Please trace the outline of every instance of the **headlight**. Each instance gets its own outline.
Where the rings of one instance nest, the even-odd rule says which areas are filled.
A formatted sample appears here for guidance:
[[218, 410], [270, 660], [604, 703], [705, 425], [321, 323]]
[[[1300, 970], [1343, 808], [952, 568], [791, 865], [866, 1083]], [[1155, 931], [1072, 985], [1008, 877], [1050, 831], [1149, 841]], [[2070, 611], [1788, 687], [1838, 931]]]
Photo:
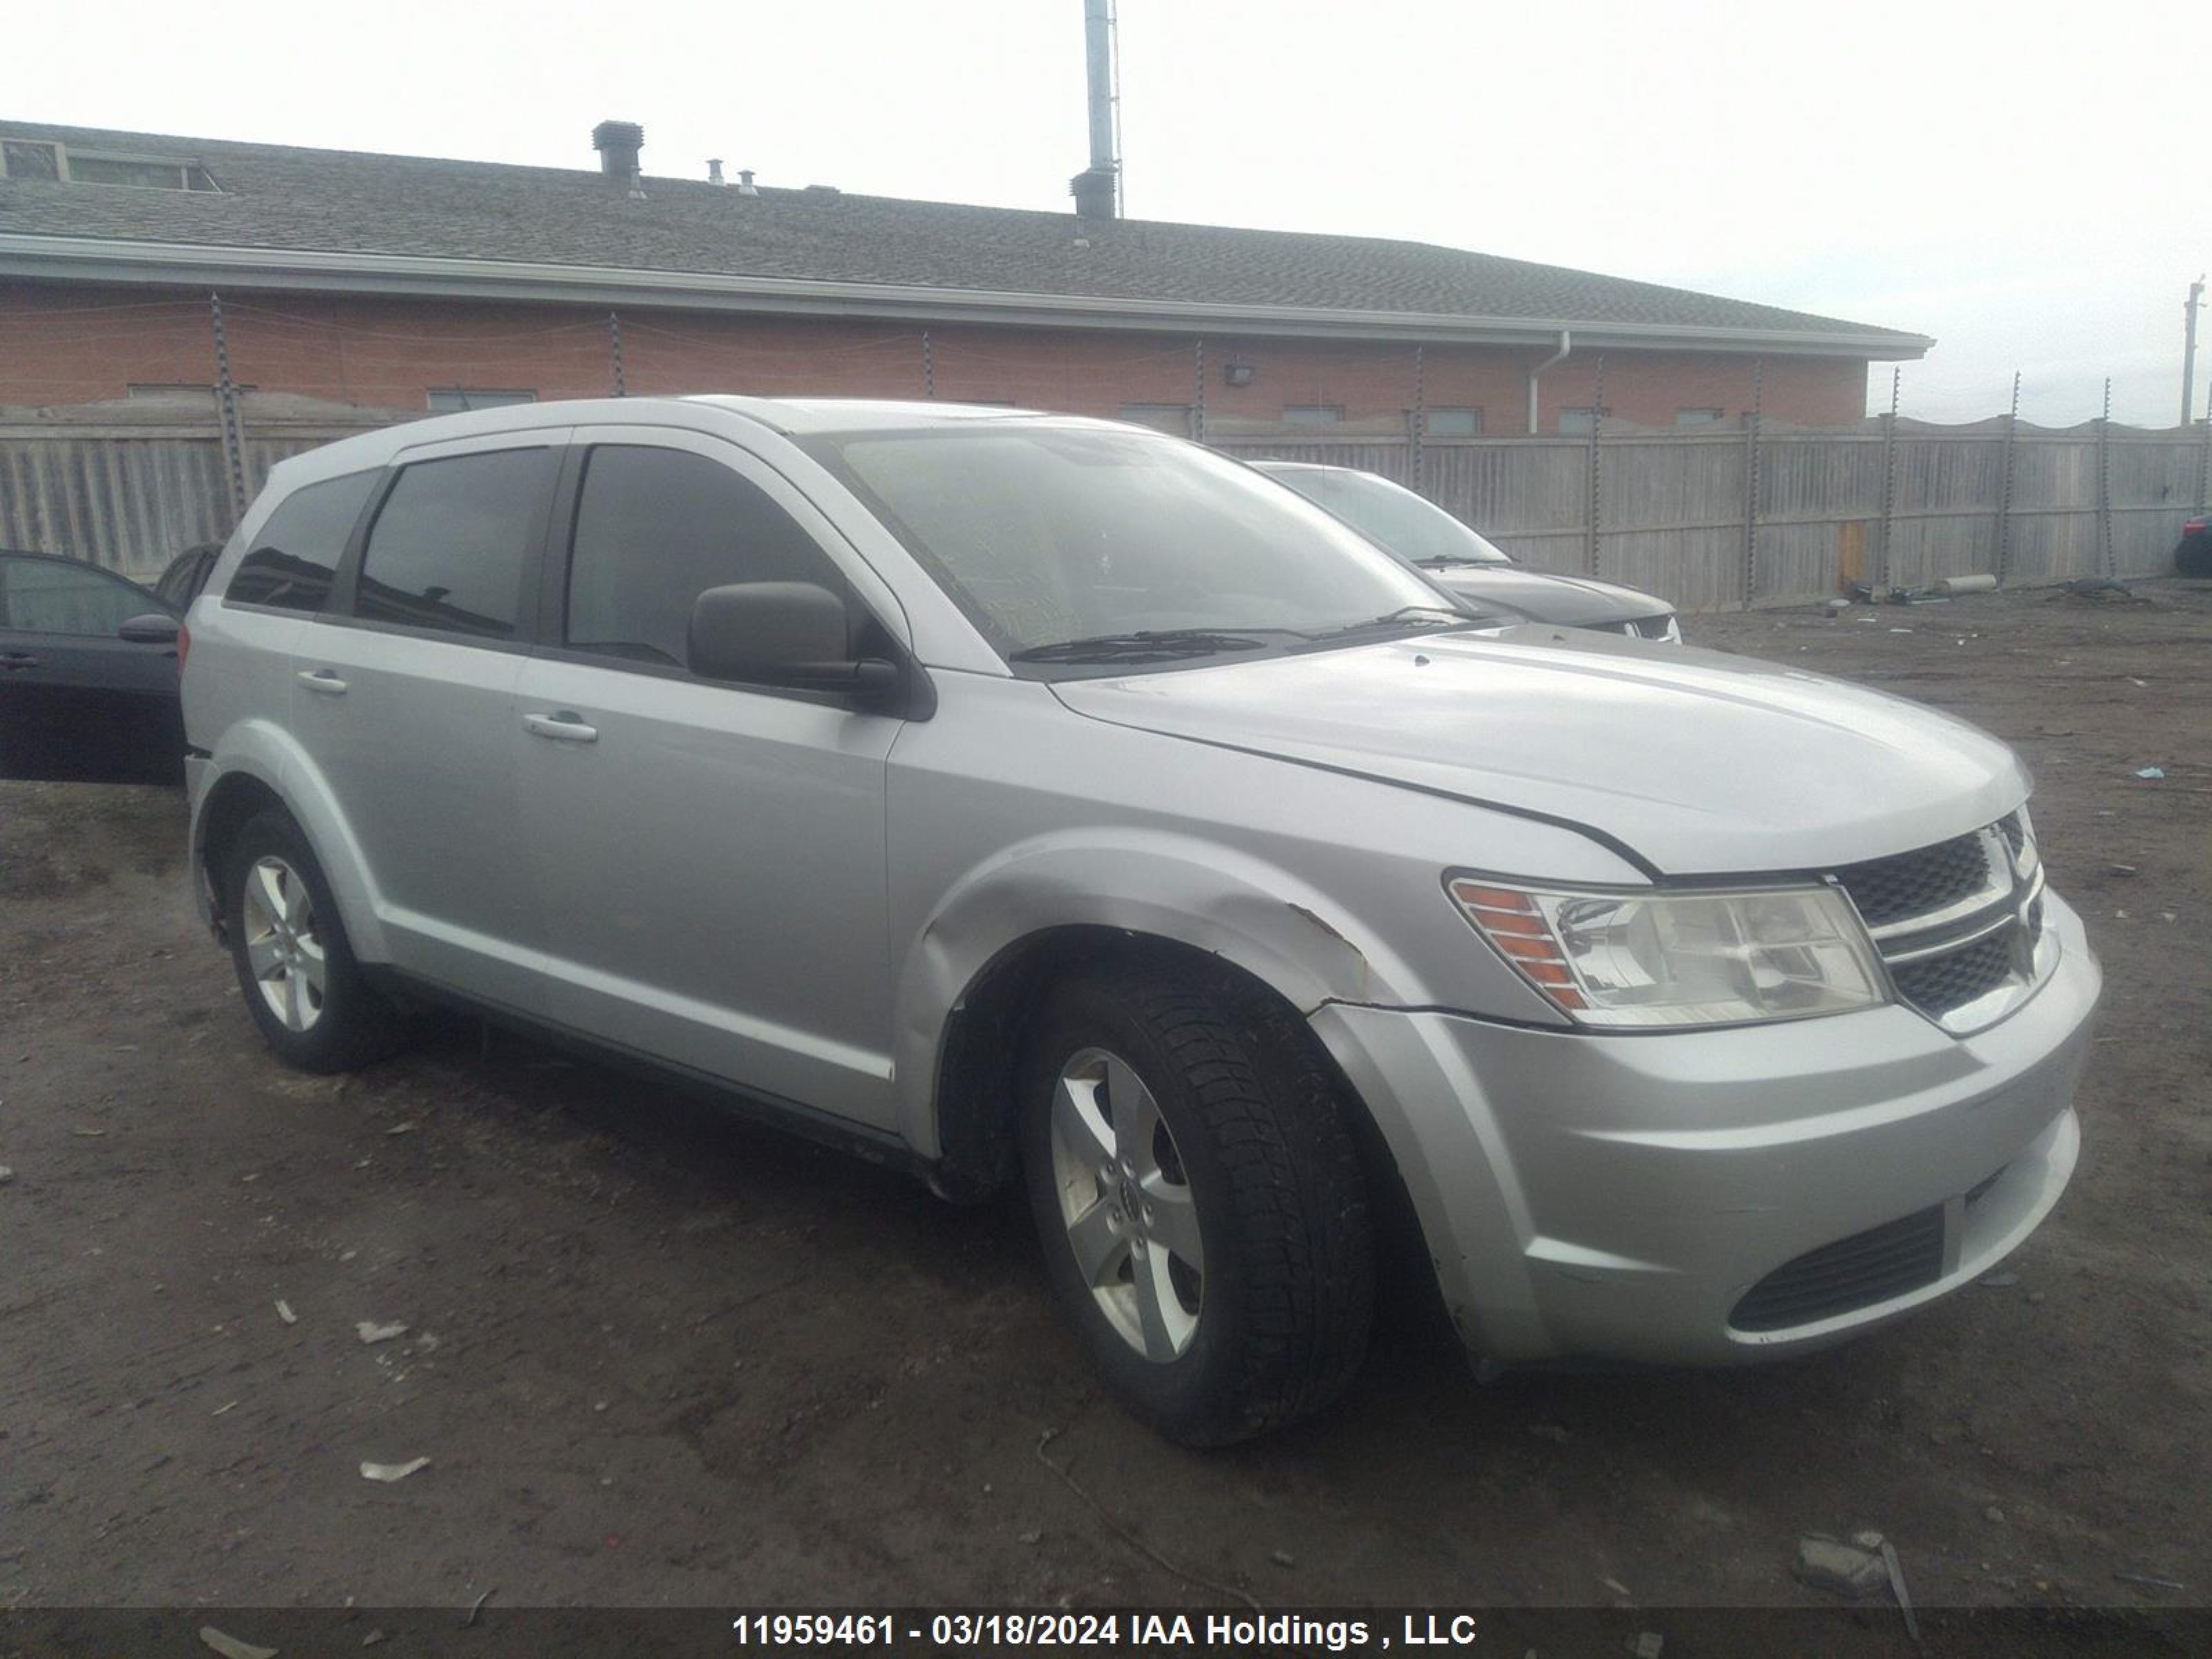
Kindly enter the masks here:
[[1828, 886], [1640, 892], [1539, 890], [1462, 878], [1448, 881], [1449, 894], [1474, 927], [1526, 981], [1580, 1024], [1613, 1028], [1681, 1028], [1826, 1015], [1876, 1006], [1888, 1000], [1886, 981], [1864, 928], [1841, 894]]

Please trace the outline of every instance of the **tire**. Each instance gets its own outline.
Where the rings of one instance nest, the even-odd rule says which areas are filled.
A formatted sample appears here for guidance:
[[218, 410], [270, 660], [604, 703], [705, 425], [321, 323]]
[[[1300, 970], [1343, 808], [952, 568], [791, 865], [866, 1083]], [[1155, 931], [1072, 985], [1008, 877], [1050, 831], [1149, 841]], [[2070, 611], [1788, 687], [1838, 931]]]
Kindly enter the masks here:
[[313, 1073], [350, 1071], [392, 1053], [405, 1042], [406, 1025], [396, 1008], [367, 983], [349, 948], [331, 889], [301, 831], [289, 815], [272, 807], [241, 825], [222, 860], [221, 896], [225, 931], [248, 1012], [270, 1048], [289, 1065]]
[[1055, 1297], [1123, 1406], [1171, 1440], [1197, 1447], [1224, 1444], [1284, 1426], [1331, 1403], [1355, 1376], [1369, 1345], [1374, 1304], [1374, 1250], [1365, 1179], [1334, 1085], [1294, 1016], [1264, 994], [1225, 980], [1137, 969], [1085, 971], [1048, 993], [1024, 1059], [1021, 1128], [1024, 1176]]

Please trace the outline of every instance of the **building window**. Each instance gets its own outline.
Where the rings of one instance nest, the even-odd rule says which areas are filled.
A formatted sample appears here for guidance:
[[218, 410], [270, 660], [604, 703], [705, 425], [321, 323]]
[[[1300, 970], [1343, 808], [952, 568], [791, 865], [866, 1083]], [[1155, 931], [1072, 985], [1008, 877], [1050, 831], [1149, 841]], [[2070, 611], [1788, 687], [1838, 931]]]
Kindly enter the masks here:
[[77, 183], [213, 192], [218, 188], [204, 164], [172, 158], [72, 150], [59, 143], [11, 138], [0, 143], [0, 175], [19, 179], [34, 179]]
[[1287, 426], [1326, 426], [1337, 424], [1342, 420], [1343, 412], [1341, 405], [1321, 404], [1285, 405], [1282, 413], [1282, 423]]
[[1710, 407], [1685, 407], [1676, 410], [1674, 423], [1677, 428], [1693, 428], [1721, 424], [1727, 417], [1723, 409]]
[[1562, 434], [1587, 435], [1593, 431], [1599, 416], [1611, 416], [1613, 411], [1608, 407], [1600, 410], [1587, 406], [1562, 408], [1559, 412], [1559, 430]]
[[1425, 435], [1431, 437], [1470, 437], [1479, 435], [1482, 430], [1482, 410], [1480, 407], [1439, 406], [1429, 408], [1425, 412]]
[[18, 140], [8, 140], [0, 143], [0, 174], [12, 179], [58, 180], [61, 177], [58, 147], [54, 144]]
[[[220, 387], [208, 383], [129, 383], [126, 394], [131, 400], [212, 405], [219, 398]], [[234, 383], [234, 392], [241, 395], [258, 390], [256, 386]]]
[[1126, 403], [1121, 405], [1120, 416], [1123, 421], [1142, 425], [1180, 437], [1193, 436], [1192, 406], [1187, 404], [1158, 403]]
[[432, 413], [458, 412], [535, 403], [537, 397], [535, 390], [451, 387], [429, 389], [427, 394], [427, 408]]

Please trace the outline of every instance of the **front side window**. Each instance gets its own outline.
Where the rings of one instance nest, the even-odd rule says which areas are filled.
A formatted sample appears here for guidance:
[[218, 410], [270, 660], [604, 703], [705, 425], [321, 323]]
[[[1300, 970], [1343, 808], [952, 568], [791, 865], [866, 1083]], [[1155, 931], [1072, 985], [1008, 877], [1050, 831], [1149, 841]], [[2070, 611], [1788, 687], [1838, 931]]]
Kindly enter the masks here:
[[1431, 613], [1445, 598], [1352, 530], [1261, 475], [1211, 452], [1153, 434], [1040, 426], [860, 434], [815, 440], [811, 451], [872, 509], [1004, 657], [1105, 635], [1225, 630], [1267, 639], [1314, 636], [1404, 611]]
[[714, 586], [758, 581], [807, 581], [844, 594], [845, 582], [812, 538], [760, 488], [722, 465], [691, 453], [653, 447], [616, 445], [596, 447], [588, 458], [576, 512], [564, 637], [568, 648], [666, 666], [685, 665], [690, 613], [699, 594]]
[[514, 637], [521, 610], [521, 575], [554, 471], [553, 451], [534, 447], [415, 463], [403, 469], [379, 512], [364, 551], [354, 613], [362, 618], [493, 638]]
[[22, 632], [70, 635], [112, 636], [126, 620], [162, 609], [148, 592], [118, 577], [92, 567], [57, 560], [0, 556], [0, 628]]
[[283, 501], [256, 538], [225, 589], [225, 602], [256, 605], [309, 613], [321, 612], [327, 603], [332, 576], [379, 474], [368, 471], [301, 487]]

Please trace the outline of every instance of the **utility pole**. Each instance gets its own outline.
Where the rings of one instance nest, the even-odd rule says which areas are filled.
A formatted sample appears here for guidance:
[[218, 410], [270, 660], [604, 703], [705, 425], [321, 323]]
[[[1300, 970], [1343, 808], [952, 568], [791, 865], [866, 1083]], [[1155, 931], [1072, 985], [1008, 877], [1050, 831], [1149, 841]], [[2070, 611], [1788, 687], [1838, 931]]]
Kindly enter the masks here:
[[2197, 342], [2197, 323], [2205, 287], [2205, 278], [2201, 276], [2191, 284], [2185, 307], [2185, 341], [2180, 423], [2185, 428], [2191, 423], [2194, 414], [2193, 394], [2193, 378]]

